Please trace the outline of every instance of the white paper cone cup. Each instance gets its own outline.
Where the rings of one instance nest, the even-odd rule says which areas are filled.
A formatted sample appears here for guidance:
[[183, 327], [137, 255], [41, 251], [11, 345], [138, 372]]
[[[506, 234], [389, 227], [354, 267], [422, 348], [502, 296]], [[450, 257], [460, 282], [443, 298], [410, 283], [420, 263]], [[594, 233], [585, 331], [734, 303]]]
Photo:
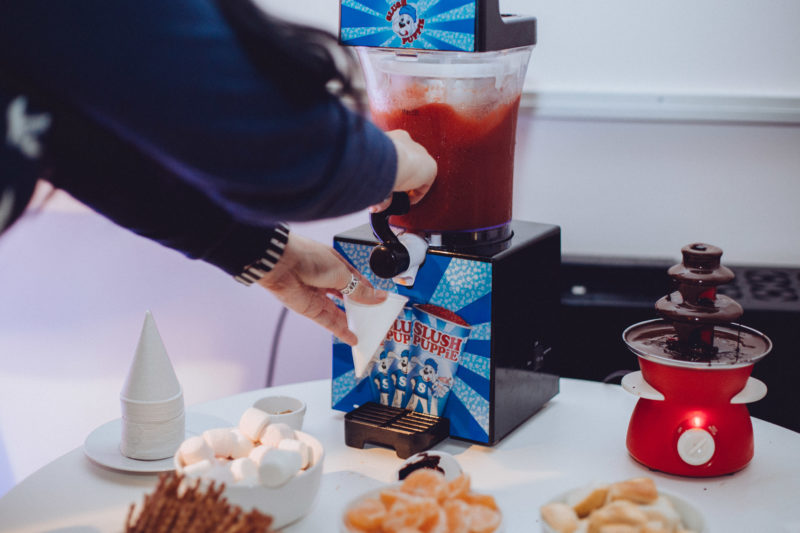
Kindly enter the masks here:
[[162, 422], [144, 423], [131, 422], [123, 419], [120, 452], [125, 456], [133, 459], [144, 460], [158, 460], [171, 457], [176, 453], [185, 437], [185, 414], [179, 416], [172, 420]]
[[122, 416], [126, 419], [137, 423], [160, 422], [171, 420], [178, 416], [184, 412], [184, 398], [182, 392], [170, 399], [162, 401], [147, 402], [128, 399], [124, 397], [120, 398]]
[[367, 305], [355, 302], [348, 297], [344, 296], [344, 304], [349, 328], [358, 338], [358, 344], [352, 348], [353, 359], [356, 378], [364, 377], [371, 358], [384, 340], [386, 335], [406, 303], [408, 298], [395, 293], [388, 293], [388, 297], [381, 304]]
[[131, 365], [120, 395], [124, 399], [143, 402], [164, 401], [171, 399], [180, 394], [182, 390], [151, 313], [147, 311], [134, 358]]

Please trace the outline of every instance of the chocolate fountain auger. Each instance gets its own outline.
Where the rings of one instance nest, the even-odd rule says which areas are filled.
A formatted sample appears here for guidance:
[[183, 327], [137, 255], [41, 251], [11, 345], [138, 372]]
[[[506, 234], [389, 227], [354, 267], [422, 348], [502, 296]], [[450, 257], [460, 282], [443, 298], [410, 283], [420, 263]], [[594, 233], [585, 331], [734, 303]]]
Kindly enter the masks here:
[[743, 313], [742, 307], [735, 301], [725, 295], [717, 294], [717, 287], [734, 279], [733, 271], [720, 264], [721, 249], [710, 245], [696, 243], [682, 249], [683, 262], [670, 268], [667, 273], [678, 284], [678, 290], [660, 299], [656, 304], [656, 310], [664, 319], [671, 322], [678, 337], [667, 341], [667, 348], [680, 359], [710, 361], [718, 355], [719, 347], [715, 345], [715, 326], [722, 326], [736, 321]]

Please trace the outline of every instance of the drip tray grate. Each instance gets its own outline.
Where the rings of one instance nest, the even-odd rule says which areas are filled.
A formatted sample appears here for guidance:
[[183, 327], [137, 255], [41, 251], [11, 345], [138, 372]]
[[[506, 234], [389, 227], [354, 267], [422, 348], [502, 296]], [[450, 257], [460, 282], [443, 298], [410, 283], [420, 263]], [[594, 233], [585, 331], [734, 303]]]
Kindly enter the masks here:
[[429, 449], [449, 435], [449, 419], [437, 417], [390, 406], [369, 402], [359, 407], [345, 415], [345, 441], [348, 446], [362, 449], [368, 443], [393, 448], [399, 457], [404, 458]]

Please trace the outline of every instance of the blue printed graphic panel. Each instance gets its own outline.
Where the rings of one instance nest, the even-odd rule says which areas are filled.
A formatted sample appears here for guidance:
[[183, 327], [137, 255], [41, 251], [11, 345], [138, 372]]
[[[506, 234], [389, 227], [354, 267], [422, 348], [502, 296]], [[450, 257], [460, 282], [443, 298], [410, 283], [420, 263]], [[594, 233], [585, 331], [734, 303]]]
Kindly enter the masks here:
[[[354, 377], [351, 348], [336, 340], [333, 347], [333, 378], [332, 405], [335, 410], [349, 411], [369, 401], [373, 401], [446, 417], [451, 422], [451, 435], [479, 442], [488, 442], [490, 420], [491, 376], [491, 263], [429, 254], [419, 272], [413, 287], [397, 287], [391, 281], [375, 277], [367, 263], [372, 246], [336, 241], [333, 246], [377, 287], [408, 296], [409, 302], [406, 312], [416, 304], [430, 304], [454, 314], [470, 326], [461, 329], [448, 320], [427, 316], [417, 308], [413, 314], [412, 337], [417, 344], [412, 343], [407, 357], [401, 357], [392, 342], [386, 342], [383, 350], [378, 350], [365, 376], [359, 380]], [[427, 341], [432, 342], [448, 336], [458, 341], [460, 351], [456, 354], [444, 348], [436, 352], [436, 346], [421, 344]], [[433, 373], [432, 379], [425, 373]]]
[[341, 41], [346, 45], [397, 48], [409, 48], [426, 50], [459, 51], [473, 52], [475, 48], [475, 0], [420, 0], [416, 2], [405, 0], [342, 0], [340, 13]]

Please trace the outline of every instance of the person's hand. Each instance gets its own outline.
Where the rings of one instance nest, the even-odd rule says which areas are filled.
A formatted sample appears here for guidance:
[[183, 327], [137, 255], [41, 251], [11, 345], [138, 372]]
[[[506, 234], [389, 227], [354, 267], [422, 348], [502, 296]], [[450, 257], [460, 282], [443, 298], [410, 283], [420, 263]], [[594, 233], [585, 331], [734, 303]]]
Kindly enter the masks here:
[[378, 304], [386, 298], [386, 292], [376, 289], [351, 265], [346, 261], [332, 248], [290, 232], [288, 241], [281, 258], [272, 270], [259, 280], [258, 284], [269, 290], [287, 307], [309, 318], [330, 331], [341, 340], [350, 345], [358, 344], [356, 335], [348, 329], [345, 313], [330, 299], [328, 295], [342, 296], [341, 290], [348, 286], [354, 275], [358, 282], [349, 297], [357, 302], [367, 304]]
[[[412, 205], [418, 203], [429, 190], [437, 174], [437, 162], [420, 143], [415, 142], [405, 130], [393, 130], [386, 133], [394, 144], [397, 154], [397, 174], [393, 191], [400, 191], [407, 192]], [[390, 198], [369, 208], [371, 212], [377, 212], [385, 210], [391, 202]]]

